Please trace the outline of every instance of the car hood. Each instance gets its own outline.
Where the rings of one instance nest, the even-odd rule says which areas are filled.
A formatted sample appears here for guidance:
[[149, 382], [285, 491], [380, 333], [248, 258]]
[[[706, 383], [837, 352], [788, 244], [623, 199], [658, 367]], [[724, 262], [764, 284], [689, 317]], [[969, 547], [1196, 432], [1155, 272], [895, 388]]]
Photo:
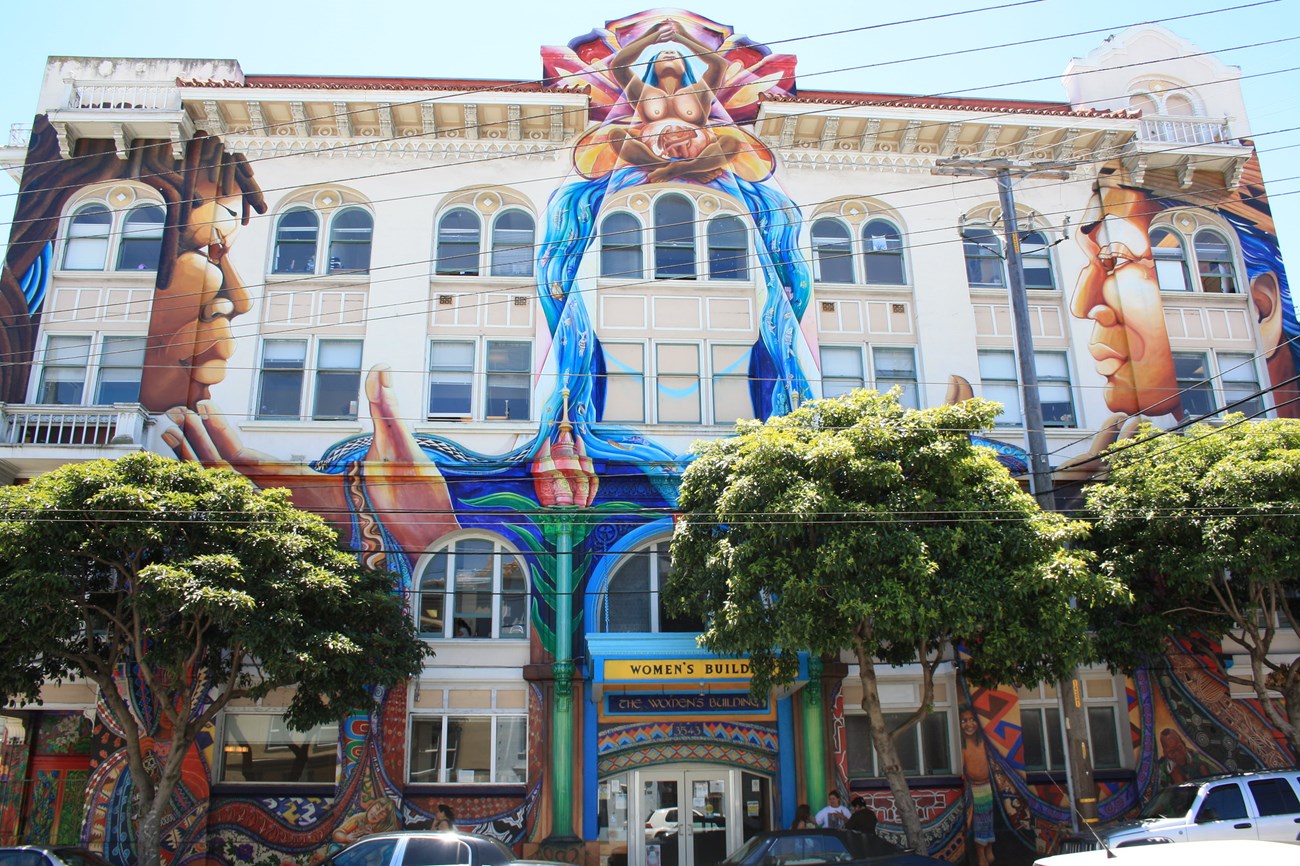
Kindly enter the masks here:
[[1136, 837], [1144, 837], [1158, 834], [1162, 831], [1186, 827], [1187, 822], [1185, 816], [1176, 818], [1154, 818], [1116, 823], [1098, 829], [1098, 833], [1108, 844]]

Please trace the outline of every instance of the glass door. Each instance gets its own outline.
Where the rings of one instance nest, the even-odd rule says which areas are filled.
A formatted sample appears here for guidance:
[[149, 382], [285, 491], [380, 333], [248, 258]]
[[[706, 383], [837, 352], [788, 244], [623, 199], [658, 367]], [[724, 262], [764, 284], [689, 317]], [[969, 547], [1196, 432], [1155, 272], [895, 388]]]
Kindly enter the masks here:
[[[632, 784], [638, 795], [636, 806], [638, 814], [631, 817], [643, 824], [643, 834], [631, 841], [631, 866], [713, 866], [739, 845], [748, 834], [742, 834], [742, 827], [757, 826], [767, 816], [767, 806], [745, 806], [756, 814], [744, 821], [734, 792], [742, 774], [725, 766], [712, 769], [661, 769], [636, 773]], [[755, 799], [766, 796], [767, 786], [763, 779], [762, 792], [753, 794]], [[750, 773], [743, 776], [752, 781]]]

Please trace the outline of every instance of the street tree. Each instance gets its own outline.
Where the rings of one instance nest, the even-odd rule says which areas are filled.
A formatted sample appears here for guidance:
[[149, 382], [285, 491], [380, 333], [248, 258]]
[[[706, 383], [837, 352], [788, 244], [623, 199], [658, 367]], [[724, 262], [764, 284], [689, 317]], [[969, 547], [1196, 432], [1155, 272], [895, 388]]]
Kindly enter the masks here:
[[[393, 575], [362, 566], [319, 517], [294, 508], [285, 490], [260, 490], [239, 475], [141, 452], [121, 458], [67, 465], [22, 485], [0, 488], [0, 691], [6, 701], [39, 703], [43, 683], [80, 677], [93, 683], [124, 739], [138, 820], [138, 863], [159, 866], [161, 833], [186, 755], [198, 735], [233, 699], [258, 699], [279, 688], [292, 688], [285, 723], [300, 731], [374, 707], [379, 687], [393, 686], [419, 670], [427, 652], [394, 589]], [[143, 716], [162, 720], [156, 730], [147, 730], [122, 695], [129, 688], [146, 704]]]
[[1244, 418], [1231, 416], [1222, 426], [1197, 425], [1179, 435], [1164, 435], [1152, 425], [1143, 426], [1135, 439], [1118, 443], [1105, 454], [1108, 480], [1092, 487], [1087, 496], [1087, 513], [1094, 523], [1090, 544], [1098, 556], [1098, 567], [1130, 588], [1133, 603], [1100, 612], [1096, 624], [1098, 645], [1105, 658], [1118, 668], [1130, 670], [1168, 651], [1167, 639], [1199, 634], [1249, 656], [1249, 672], [1226, 668], [1217, 653], [1208, 654], [1227, 680], [1253, 689], [1270, 721], [1300, 750], [1300, 658], [1290, 651], [1275, 655], [1275, 644], [1293, 645], [1299, 632], [1300, 546], [1296, 542], [1300, 510], [1300, 421], [1283, 419], [1247, 422]]
[[[960, 647], [967, 653], [966, 674], [979, 684], [1057, 682], [1087, 657], [1086, 608], [1114, 596], [1117, 587], [1095, 578], [1081, 557], [1066, 548], [1082, 526], [1040, 509], [987, 449], [973, 443], [970, 435], [989, 428], [1001, 407], [980, 399], [913, 412], [899, 405], [897, 394], [858, 390], [841, 398], [809, 402], [787, 416], [738, 424], [736, 437], [696, 445], [696, 458], [683, 475], [666, 602], [706, 618], [700, 643], [714, 652], [749, 655], [755, 693], [795, 679], [799, 652], [837, 659], [847, 650], [857, 662], [872, 744], [883, 767], [910, 846], [925, 851], [918, 809], [907, 785], [895, 740], [930, 712], [936, 668]], [[893, 731], [887, 727], [877, 685], [878, 666], [919, 665], [923, 678], [919, 707]]]

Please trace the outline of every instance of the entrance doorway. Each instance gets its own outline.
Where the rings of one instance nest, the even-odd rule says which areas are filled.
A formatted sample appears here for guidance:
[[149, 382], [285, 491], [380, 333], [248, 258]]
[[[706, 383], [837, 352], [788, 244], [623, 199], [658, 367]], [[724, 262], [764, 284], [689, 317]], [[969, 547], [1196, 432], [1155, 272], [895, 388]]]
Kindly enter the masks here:
[[[626, 855], [628, 866], [713, 866], [755, 833], [771, 828], [771, 782], [768, 777], [721, 765], [666, 766], [629, 772], [605, 781], [602, 789], [626, 792]], [[617, 838], [618, 808], [604, 810], [610, 817], [610, 838]]]

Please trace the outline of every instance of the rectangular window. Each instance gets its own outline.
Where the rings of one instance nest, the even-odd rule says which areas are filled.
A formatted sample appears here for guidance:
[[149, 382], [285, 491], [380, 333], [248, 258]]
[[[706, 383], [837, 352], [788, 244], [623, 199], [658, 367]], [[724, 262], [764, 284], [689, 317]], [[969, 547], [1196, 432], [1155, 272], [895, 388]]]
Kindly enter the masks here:
[[470, 417], [472, 408], [474, 357], [475, 344], [469, 341], [448, 341], [434, 340], [430, 346], [430, 369], [428, 413], [429, 417]]
[[353, 419], [357, 418], [361, 374], [362, 342], [355, 340], [321, 340], [318, 346], [313, 415], [314, 419]]
[[95, 404], [109, 404], [123, 402], [138, 402], [145, 352], [145, 337], [105, 336], [101, 351]]
[[1216, 410], [1214, 391], [1211, 382], [1206, 355], [1199, 353], [1174, 352], [1173, 357], [1177, 384], [1185, 417], [1192, 418], [1213, 414]]
[[750, 346], [715, 345], [710, 347], [712, 367], [712, 381], [715, 424], [730, 424], [740, 419], [751, 419], [755, 418], [749, 387]]
[[602, 417], [603, 421], [641, 423], [645, 422], [645, 368], [644, 345], [637, 343], [626, 344], [614, 343], [603, 343], [606, 373], [604, 413]]
[[531, 348], [528, 342], [490, 341], [486, 349], [487, 366], [486, 385], [486, 417], [490, 419], [525, 420], [530, 418], [530, 394]]
[[822, 371], [822, 387], [823, 395], [828, 398], [837, 397], [864, 386], [862, 349], [855, 347], [842, 347], [822, 346], [820, 352]]
[[[905, 776], [953, 774], [954, 770], [951, 754], [948, 711], [936, 708], [917, 725], [894, 739]], [[864, 715], [846, 715], [846, 738], [850, 778], [879, 778], [883, 776], [883, 770], [870, 738], [868, 718]], [[886, 728], [891, 730], [911, 715], [911, 712], [884, 712]]]
[[873, 360], [875, 368], [875, 386], [878, 391], [885, 392], [896, 386], [901, 389], [900, 401], [903, 406], [914, 409], [919, 408], [919, 399], [915, 352], [910, 348], [896, 348], [874, 347], [873, 352]]
[[1022, 703], [1021, 710], [1022, 737], [1025, 768], [1031, 771], [1046, 771], [1063, 770], [1065, 766], [1065, 753], [1059, 706], [1028, 707]]
[[1115, 706], [1088, 706], [1086, 710], [1089, 739], [1091, 745], [1094, 769], [1117, 769], [1122, 767]]
[[995, 421], [996, 426], [1019, 426], [1022, 422], [1020, 394], [1015, 354], [1011, 351], [997, 350], [980, 350], [978, 356], [983, 398], [1001, 403], [1004, 407], [1004, 411]]
[[1221, 384], [1223, 393], [1223, 408], [1231, 412], [1240, 412], [1251, 418], [1259, 418], [1264, 416], [1265, 410], [1253, 357], [1249, 355], [1227, 354], [1218, 354]]
[[338, 757], [338, 724], [321, 725], [305, 732], [296, 732], [288, 729], [280, 713], [226, 713], [222, 726], [220, 782], [335, 783]]
[[87, 336], [49, 336], [47, 344], [37, 402], [43, 404], [82, 405], [87, 371], [89, 364], [91, 338]]
[[301, 412], [307, 345], [306, 340], [267, 340], [263, 345], [261, 379], [257, 418], [298, 418]]
[[423, 716], [413, 718], [410, 742], [409, 774], [411, 783], [472, 783], [523, 784], [526, 780], [527, 746], [527, 721], [524, 715], [461, 715], [457, 716]]
[[1041, 410], [1045, 427], [1074, 427], [1077, 423], [1073, 407], [1067, 355], [1062, 352], [1035, 352], [1035, 361]]
[[662, 423], [701, 423], [700, 384], [700, 369], [699, 348], [694, 345], [672, 344], [658, 344], [656, 350], [657, 422]]

